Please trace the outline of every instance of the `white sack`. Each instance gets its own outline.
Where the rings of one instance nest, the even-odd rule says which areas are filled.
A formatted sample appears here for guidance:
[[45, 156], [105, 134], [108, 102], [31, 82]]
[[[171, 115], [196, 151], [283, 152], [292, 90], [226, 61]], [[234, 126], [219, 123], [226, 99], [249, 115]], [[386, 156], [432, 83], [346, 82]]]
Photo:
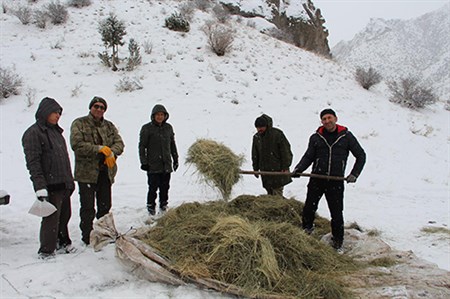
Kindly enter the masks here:
[[31, 207], [28, 213], [40, 217], [46, 217], [52, 214], [57, 210], [56, 207], [47, 201], [40, 201], [37, 198]]

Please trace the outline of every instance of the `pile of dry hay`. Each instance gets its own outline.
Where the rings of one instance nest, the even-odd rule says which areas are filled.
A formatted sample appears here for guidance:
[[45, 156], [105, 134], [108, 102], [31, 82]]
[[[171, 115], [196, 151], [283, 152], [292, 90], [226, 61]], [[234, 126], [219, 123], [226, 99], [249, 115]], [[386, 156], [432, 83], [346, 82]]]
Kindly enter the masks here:
[[239, 170], [244, 160], [243, 156], [239, 156], [233, 153], [229, 148], [222, 144], [212, 140], [204, 139], [199, 139], [192, 144], [188, 150], [186, 162], [195, 165], [198, 171], [202, 176], [204, 181], [211, 186], [217, 188], [225, 200], [228, 200], [230, 196], [232, 188], [240, 179]]
[[311, 298], [346, 298], [351, 295], [346, 289], [344, 284], [340, 279], [344, 274], [356, 270], [358, 266], [349, 257], [337, 255], [330, 247], [307, 235], [300, 229], [302, 204], [294, 200], [268, 196], [241, 196], [229, 202], [217, 201], [203, 204], [197, 203], [188, 203], [168, 211], [146, 235], [140, 238], [170, 260], [174, 268], [185, 276], [193, 278], [210, 278], [238, 286], [246, 296], [254, 298], [270, 295], [278, 295], [282, 297]]

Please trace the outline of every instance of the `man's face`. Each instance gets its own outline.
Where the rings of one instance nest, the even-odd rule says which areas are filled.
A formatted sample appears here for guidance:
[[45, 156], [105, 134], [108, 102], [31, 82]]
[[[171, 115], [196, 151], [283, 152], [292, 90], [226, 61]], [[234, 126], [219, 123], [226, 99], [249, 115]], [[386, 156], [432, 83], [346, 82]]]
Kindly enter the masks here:
[[58, 122], [61, 115], [61, 112], [59, 111], [57, 112], [52, 112], [52, 113], [48, 115], [47, 120], [48, 123], [54, 125], [56, 125]]
[[157, 112], [156, 114], [155, 112], [154, 119], [158, 124], [162, 124], [165, 119], [165, 113], [161, 112]]
[[103, 103], [99, 102], [97, 102], [91, 107], [90, 112], [93, 116], [94, 118], [98, 120], [102, 119], [105, 112], [106, 107], [105, 107]]
[[324, 127], [327, 131], [332, 132], [336, 130], [337, 117], [332, 114], [326, 114], [321, 118], [321, 122]]
[[258, 134], [260, 134], [260, 135], [264, 133], [267, 129], [267, 127], [256, 127]]

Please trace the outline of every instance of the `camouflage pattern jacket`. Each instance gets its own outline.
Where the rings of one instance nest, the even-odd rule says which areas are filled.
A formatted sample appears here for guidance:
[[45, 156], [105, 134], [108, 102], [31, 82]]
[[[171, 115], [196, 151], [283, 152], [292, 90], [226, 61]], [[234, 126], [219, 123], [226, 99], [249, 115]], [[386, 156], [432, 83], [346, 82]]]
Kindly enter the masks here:
[[104, 169], [108, 171], [110, 182], [114, 184], [114, 179], [117, 172], [117, 163], [113, 168], [109, 169], [99, 162], [99, 156], [98, 152], [101, 145], [110, 147], [117, 159], [123, 152], [124, 148], [124, 143], [117, 129], [112, 122], [105, 119], [97, 122], [90, 113], [87, 116], [81, 117], [74, 120], [71, 126], [71, 130], [70, 141], [71, 147], [75, 154], [75, 180], [84, 183], [97, 183], [98, 176], [100, 170]]

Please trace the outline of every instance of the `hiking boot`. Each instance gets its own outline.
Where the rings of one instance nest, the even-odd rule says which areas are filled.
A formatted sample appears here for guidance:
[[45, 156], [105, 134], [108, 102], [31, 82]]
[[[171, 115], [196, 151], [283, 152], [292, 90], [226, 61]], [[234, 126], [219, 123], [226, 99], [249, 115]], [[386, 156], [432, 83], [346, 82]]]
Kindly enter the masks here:
[[303, 230], [306, 234], [311, 235], [314, 231], [314, 227], [310, 227], [312, 228], [303, 228]]
[[167, 210], [167, 206], [162, 206], [161, 208], [160, 206], [159, 213], [160, 214], [164, 214]]
[[39, 252], [38, 254], [38, 258], [42, 260], [50, 260], [55, 258], [55, 254], [54, 252], [50, 253]]
[[88, 246], [90, 243], [90, 238], [88, 235], [87, 237], [83, 236], [82, 239], [82, 243], [86, 246]]
[[341, 240], [336, 240], [332, 238], [332, 246], [336, 251], [339, 254], [343, 254], [344, 252], [343, 245], [343, 241]]
[[343, 255], [344, 253], [344, 249], [342, 246], [338, 248], [335, 248], [336, 253], [340, 255]]
[[154, 216], [156, 213], [154, 208], [147, 208], [148, 212], [150, 216]]
[[58, 248], [57, 251], [58, 254], [69, 254], [76, 253], [78, 249], [71, 245], [73, 244], [69, 244], [67, 245], [63, 245]]

